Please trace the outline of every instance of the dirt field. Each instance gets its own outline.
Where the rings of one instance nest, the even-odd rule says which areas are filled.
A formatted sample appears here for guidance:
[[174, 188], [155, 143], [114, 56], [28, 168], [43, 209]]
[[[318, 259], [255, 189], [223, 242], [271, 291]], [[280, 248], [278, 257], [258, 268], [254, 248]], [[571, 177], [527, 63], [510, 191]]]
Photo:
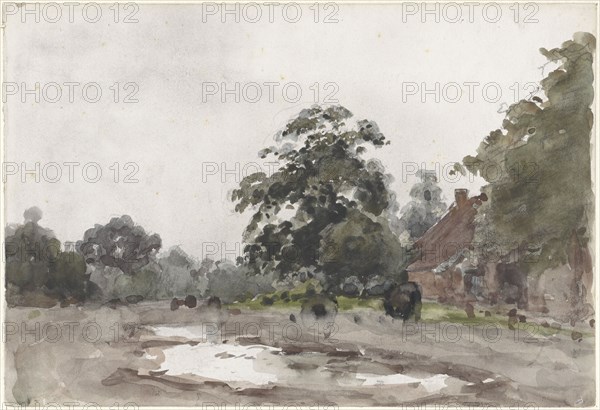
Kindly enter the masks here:
[[5, 366], [5, 403], [16, 402], [29, 405], [54, 403], [68, 407], [68, 403], [94, 403], [126, 409], [136, 405], [217, 406], [221, 409], [237, 405], [302, 405], [317, 408], [337, 406], [388, 406], [434, 404], [525, 406], [592, 406], [595, 402], [594, 382], [595, 366], [593, 329], [589, 328], [580, 340], [573, 340], [570, 332], [546, 330], [542, 333], [521, 328], [509, 330], [505, 323], [472, 325], [444, 322], [401, 323], [373, 310], [356, 310], [338, 313], [334, 324], [303, 322], [297, 311], [277, 309], [257, 311], [211, 311], [202, 308], [171, 311], [167, 302], [118, 307], [33, 309], [19, 308], [8, 310], [4, 328]]

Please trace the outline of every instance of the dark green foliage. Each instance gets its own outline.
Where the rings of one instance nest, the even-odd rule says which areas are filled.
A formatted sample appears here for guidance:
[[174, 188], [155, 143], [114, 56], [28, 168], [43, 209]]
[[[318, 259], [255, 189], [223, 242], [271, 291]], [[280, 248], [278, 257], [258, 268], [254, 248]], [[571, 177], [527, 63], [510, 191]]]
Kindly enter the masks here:
[[[28, 304], [37, 305], [36, 299], [42, 301], [46, 305], [48, 298], [56, 300], [72, 299], [82, 301], [86, 299], [86, 287], [88, 280], [86, 273], [86, 266], [82, 255], [74, 252], [63, 252], [61, 244], [52, 231], [39, 225], [38, 222], [41, 218], [41, 212], [38, 208], [34, 207], [25, 210], [25, 224], [16, 226], [7, 226], [5, 242], [7, 299], [10, 304]], [[22, 298], [25, 294], [30, 295], [26, 298]]]
[[547, 98], [546, 102], [538, 97], [520, 101], [509, 108], [501, 130], [495, 130], [480, 144], [475, 157], [467, 156], [463, 161], [468, 170], [483, 177], [488, 182], [485, 191], [490, 200], [481, 207], [477, 221], [476, 242], [487, 244], [484, 259], [497, 260], [518, 248], [520, 269], [540, 274], [544, 269], [566, 263], [566, 246], [573, 231], [581, 232], [581, 241], [586, 241], [585, 229], [592, 217], [593, 197], [591, 180], [590, 135], [593, 123], [593, 117], [590, 107], [593, 100], [593, 88], [592, 53], [595, 48], [595, 39], [589, 34], [577, 33], [572, 41], [567, 41], [559, 48], [541, 51], [550, 61], [562, 63], [561, 67], [551, 72], [540, 84]]
[[343, 282], [345, 278], [356, 276], [363, 285], [367, 283], [371, 276], [382, 274], [390, 276], [399, 272], [397, 267], [402, 259], [401, 248], [397, 238], [391, 231], [385, 221], [373, 222], [369, 216], [353, 208], [348, 214], [348, 218], [342, 223], [333, 224], [322, 230], [322, 252], [319, 262], [323, 269], [327, 283], [332, 287]]
[[345, 276], [355, 275], [365, 277], [370, 274], [389, 273], [396, 269], [400, 261], [400, 244], [389, 228], [388, 211], [394, 201], [394, 195], [387, 189], [392, 176], [387, 175], [379, 162], [375, 160], [366, 161], [361, 156], [369, 146], [376, 148], [386, 144], [385, 138], [374, 122], [351, 120], [352, 114], [341, 106], [325, 108], [314, 106], [303, 111], [276, 136], [277, 146], [265, 149], [259, 154], [264, 158], [271, 156], [282, 164], [272, 175], [257, 173], [245, 177], [232, 195], [236, 211], [241, 213], [251, 206], [255, 212], [243, 235], [245, 241], [244, 260], [254, 273], [275, 271], [282, 277], [306, 269], [313, 273], [324, 272], [331, 286], [338, 285]]
[[262, 305], [267, 306], [271, 306], [274, 304], [275, 300], [275, 297], [263, 296], [261, 302]]
[[422, 293], [419, 285], [414, 282], [408, 282], [403, 284], [394, 286], [385, 292], [384, 307], [386, 314], [395, 318], [403, 319], [405, 321], [413, 317], [414, 317], [416, 321], [420, 320], [421, 316], [422, 303], [421, 300]]
[[120, 269], [124, 274], [132, 274], [140, 270], [152, 260], [156, 252], [160, 249], [162, 242], [158, 234], [147, 235], [143, 227], [136, 225], [128, 215], [124, 215], [118, 218], [112, 218], [107, 225], [97, 225], [85, 232], [83, 241], [80, 245], [80, 249], [87, 262], [102, 267], [112, 267]]
[[86, 274], [86, 265], [82, 255], [74, 252], [61, 252], [58, 257], [55, 263], [50, 267], [48, 279], [46, 286], [49, 290], [52, 290], [63, 296], [68, 295], [72, 296], [79, 300], [84, 300], [86, 296], [85, 293], [85, 283], [89, 277]]
[[[113, 218], [105, 225], [98, 224], [84, 233], [84, 238], [79, 244], [79, 249], [92, 270], [91, 279], [101, 287], [104, 299], [115, 298], [124, 298], [130, 295], [140, 295], [147, 299], [154, 299], [173, 296], [175, 290], [178, 295], [185, 295], [188, 290], [184, 285], [192, 280], [189, 270], [185, 266], [185, 254], [174, 253], [167, 256], [162, 266], [157, 259], [157, 254], [163, 242], [158, 234], [148, 234], [142, 226], [135, 224], [130, 216], [124, 215], [117, 218]], [[178, 263], [183, 263], [185, 268], [178, 270]], [[167, 267], [165, 276], [163, 274], [163, 265]], [[173, 275], [180, 278], [173, 279]], [[173, 262], [174, 267], [168, 262]]]

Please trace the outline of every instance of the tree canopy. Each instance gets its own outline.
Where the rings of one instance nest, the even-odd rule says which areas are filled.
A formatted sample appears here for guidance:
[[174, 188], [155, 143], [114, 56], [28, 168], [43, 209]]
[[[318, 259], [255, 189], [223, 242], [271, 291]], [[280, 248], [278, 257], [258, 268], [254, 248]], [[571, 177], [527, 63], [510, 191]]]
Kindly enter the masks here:
[[79, 248], [86, 259], [87, 263], [110, 267], [119, 268], [124, 274], [132, 274], [147, 265], [162, 245], [161, 237], [157, 234], [148, 235], [142, 226], [136, 225], [130, 216], [124, 215], [117, 218], [113, 218], [105, 225], [96, 224], [94, 228], [88, 229], [85, 233]]
[[[335, 286], [343, 276], [355, 275], [361, 277], [377, 274], [389, 274], [397, 268], [401, 258], [400, 244], [389, 228], [388, 211], [396, 200], [388, 185], [392, 180], [378, 160], [362, 158], [368, 148], [379, 148], [388, 143], [375, 122], [364, 120], [353, 120], [351, 112], [344, 107], [336, 106], [325, 108], [315, 106], [302, 111], [275, 136], [276, 145], [263, 150], [258, 154], [263, 158], [274, 158], [280, 165], [272, 175], [258, 172], [245, 177], [232, 195], [236, 211], [241, 213], [250, 207], [255, 211], [244, 233], [244, 260], [256, 274], [275, 269], [282, 277], [306, 268], [323, 273]], [[374, 243], [380, 246], [376, 251]]]
[[521, 258], [523, 268], [541, 273], [544, 269], [567, 262], [566, 247], [574, 231], [582, 243], [587, 243], [586, 227], [593, 211], [593, 196], [591, 182], [590, 135], [593, 123], [593, 116], [590, 107], [593, 100], [593, 62], [592, 53], [595, 48], [595, 39], [589, 34], [577, 33], [572, 41], [565, 42], [560, 48], [539, 50], [548, 60], [562, 65], [547, 75], [539, 84], [547, 99], [535, 95], [510, 106], [500, 129], [491, 132], [481, 143], [475, 156], [465, 156], [463, 163], [470, 172], [480, 175], [489, 183], [484, 189], [490, 200], [481, 207], [476, 232], [477, 243], [485, 244], [486, 259], [494, 261], [515, 249], [520, 249], [531, 258]]

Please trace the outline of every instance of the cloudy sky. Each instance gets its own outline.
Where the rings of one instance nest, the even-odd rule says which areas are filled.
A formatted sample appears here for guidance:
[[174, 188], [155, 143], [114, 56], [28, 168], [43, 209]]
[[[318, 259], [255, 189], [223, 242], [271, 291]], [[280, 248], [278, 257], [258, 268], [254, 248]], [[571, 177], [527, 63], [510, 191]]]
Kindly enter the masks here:
[[[24, 209], [36, 205], [45, 212], [41, 224], [54, 230], [61, 241], [81, 239], [86, 229], [126, 213], [148, 230], [160, 234], [166, 247], [179, 244], [188, 252], [202, 257], [204, 243], [213, 242], [233, 248], [251, 214], [236, 215], [227, 195], [246, 172], [270, 167], [257, 157], [259, 149], [272, 144], [273, 135], [294, 115], [315, 103], [340, 103], [354, 113], [356, 119], [375, 120], [392, 145], [367, 154], [377, 156], [395, 178], [393, 186], [401, 206], [406, 204], [416, 168], [438, 169], [447, 202], [451, 203], [454, 188], [480, 189], [480, 179], [447, 180], [448, 165], [474, 152], [483, 137], [501, 125], [503, 107], [526, 96], [551, 67], [540, 68], [546, 61], [537, 50], [556, 47], [577, 31], [596, 32], [596, 8], [591, 4], [505, 5], [501, 7], [431, 6], [428, 13], [417, 3], [405, 5], [377, 5], [301, 6], [301, 16], [294, 6], [230, 6], [228, 15], [220, 5], [149, 5], [100, 9], [38, 8], [29, 14], [17, 7], [5, 9], [4, 68], [5, 130], [4, 134], [5, 222], [21, 222]], [[33, 170], [22, 180], [24, 169]]]

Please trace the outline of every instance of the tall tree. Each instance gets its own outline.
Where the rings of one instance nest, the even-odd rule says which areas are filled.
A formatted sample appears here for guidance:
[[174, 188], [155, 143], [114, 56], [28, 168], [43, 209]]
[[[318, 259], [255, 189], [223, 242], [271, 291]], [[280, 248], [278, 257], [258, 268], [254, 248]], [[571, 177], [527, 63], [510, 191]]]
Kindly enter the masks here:
[[96, 264], [102, 266], [118, 268], [125, 274], [132, 274], [149, 263], [161, 246], [162, 242], [158, 234], [147, 234], [144, 228], [134, 223], [131, 217], [126, 215], [117, 218], [113, 218], [105, 225], [96, 224], [94, 228], [89, 229], [85, 232], [83, 242], [80, 243], [80, 250], [85, 257], [87, 263]]
[[364, 278], [370, 275], [395, 273], [401, 260], [400, 244], [388, 225], [388, 212], [395, 198], [388, 188], [392, 176], [387, 175], [379, 161], [362, 159], [368, 147], [379, 148], [387, 143], [376, 123], [366, 120], [354, 121], [350, 111], [341, 106], [325, 107], [314, 106], [302, 111], [275, 136], [276, 145], [261, 151], [260, 156], [274, 158], [280, 165], [273, 174], [255, 173], [244, 178], [232, 195], [236, 211], [241, 213], [250, 207], [255, 211], [243, 235], [245, 243], [244, 260], [257, 273], [277, 271], [282, 277], [307, 268], [314, 272], [323, 272], [332, 290], [344, 277], [355, 275]]
[[591, 177], [590, 138], [593, 121], [591, 106], [593, 99], [593, 54], [596, 39], [588, 33], [575, 33], [574, 40], [563, 43], [561, 47], [549, 50], [542, 48], [541, 52], [550, 62], [562, 64], [549, 74], [540, 83], [545, 99], [540, 95], [510, 105], [501, 129], [491, 132], [480, 145], [475, 156], [466, 156], [463, 162], [469, 171], [482, 176], [489, 183], [484, 189], [490, 200], [480, 207], [475, 242], [487, 244], [485, 259], [492, 260], [516, 249], [521, 249], [520, 268], [525, 272], [541, 274], [545, 269], [567, 263], [569, 245], [576, 242], [586, 249], [589, 236], [587, 229], [593, 215], [593, 197]]
[[78, 243], [80, 252], [84, 256], [86, 263], [92, 268], [91, 280], [100, 286], [105, 298], [124, 297], [130, 294], [140, 294], [147, 298], [155, 298], [158, 293], [157, 285], [160, 277], [161, 269], [156, 260], [156, 255], [162, 244], [159, 234], [148, 234], [144, 228], [134, 223], [131, 217], [126, 215], [117, 218], [113, 218], [105, 225], [96, 224], [94, 228], [88, 229], [84, 234], [83, 241]]

